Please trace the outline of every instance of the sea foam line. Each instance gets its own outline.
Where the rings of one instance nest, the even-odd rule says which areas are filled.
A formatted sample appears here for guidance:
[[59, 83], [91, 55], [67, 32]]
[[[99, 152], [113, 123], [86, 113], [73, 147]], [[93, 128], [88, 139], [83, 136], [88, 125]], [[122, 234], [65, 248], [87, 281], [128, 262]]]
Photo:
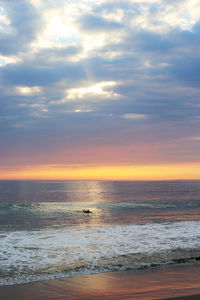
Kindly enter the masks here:
[[[82, 271], [93, 272], [97, 270], [104, 270], [118, 266], [124, 266], [128, 267], [145, 264], [149, 262], [161, 262], [166, 260], [167, 252], [173, 252], [176, 259], [175, 253], [179, 248], [180, 254], [178, 257], [185, 255], [183, 250], [191, 250], [200, 248], [200, 221], [183, 221], [185, 222], [168, 223], [162, 224], [124, 225], [78, 228], [79, 227], [54, 229], [52, 228], [39, 231], [25, 231], [5, 232], [0, 235], [0, 240], [1, 248], [0, 259], [1, 277], [5, 278], [30, 276], [30, 278], [36, 276], [42, 276], [42, 274], [61, 274], [65, 271], [69, 273], [77, 269]], [[173, 254], [167, 258], [167, 260], [173, 259]]]

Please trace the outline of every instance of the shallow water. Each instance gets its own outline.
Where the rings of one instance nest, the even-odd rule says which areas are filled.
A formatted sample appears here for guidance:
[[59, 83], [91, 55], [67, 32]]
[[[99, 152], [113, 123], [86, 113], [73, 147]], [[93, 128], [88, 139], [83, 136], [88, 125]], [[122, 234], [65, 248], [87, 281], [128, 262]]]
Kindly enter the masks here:
[[[74, 275], [98, 273], [108, 271], [148, 267], [179, 262], [183, 263], [190, 260], [198, 263], [200, 254], [200, 181], [142, 182], [38, 182], [13, 182], [1, 181], [0, 187], [0, 285], [19, 283], [38, 280], [65, 277]], [[82, 209], [89, 209], [93, 212], [89, 214], [83, 213]]]

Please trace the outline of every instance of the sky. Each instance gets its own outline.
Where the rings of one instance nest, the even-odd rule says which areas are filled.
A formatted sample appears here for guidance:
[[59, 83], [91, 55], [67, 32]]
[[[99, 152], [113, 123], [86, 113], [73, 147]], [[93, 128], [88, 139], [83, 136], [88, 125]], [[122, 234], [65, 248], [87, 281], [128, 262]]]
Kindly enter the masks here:
[[200, 18], [200, 0], [79, 0], [0, 0], [0, 179], [93, 179], [112, 180], [200, 179]]

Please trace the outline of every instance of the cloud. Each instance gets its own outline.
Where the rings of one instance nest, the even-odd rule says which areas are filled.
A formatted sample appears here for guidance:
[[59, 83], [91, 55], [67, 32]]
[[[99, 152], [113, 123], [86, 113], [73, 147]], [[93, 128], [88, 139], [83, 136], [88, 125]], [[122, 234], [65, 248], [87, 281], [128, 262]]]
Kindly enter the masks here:
[[29, 62], [24, 62], [16, 64], [10, 65], [6, 68], [0, 69], [4, 83], [12, 84], [17, 85], [23, 85], [27, 86], [29, 85], [38, 86], [42, 85], [45, 86], [60, 81], [64, 78], [68, 79], [69, 81], [73, 81], [74, 79], [83, 78], [85, 77], [85, 74], [83, 66], [77, 64], [65, 62], [67, 63], [63, 64], [62, 62], [56, 65], [50, 63], [42, 66], [38, 63], [32, 64], [30, 60]]
[[109, 21], [104, 18], [95, 15], [89, 14], [91, 15], [86, 15], [79, 19], [79, 22], [81, 30], [85, 30], [88, 32], [93, 32], [94, 30], [95, 34], [97, 32], [114, 31], [122, 29], [124, 27], [123, 24], [113, 21]]
[[34, 39], [37, 32], [42, 26], [41, 18], [37, 11], [26, 1], [22, 0], [18, 1], [0, 1], [0, 6], [1, 4], [5, 13], [5, 18], [10, 21], [6, 21], [8, 26], [1, 32], [0, 37], [0, 53], [4, 55], [15, 54], [21, 51], [25, 51], [31, 41]]
[[23, 86], [19, 86], [15, 88], [17, 94], [22, 95], [34, 95], [40, 93], [41, 93], [41, 91], [40, 87], [36, 86], [32, 87]]
[[67, 90], [67, 99], [78, 99], [83, 98], [86, 96], [102, 96], [105, 98], [112, 98], [119, 97], [119, 94], [113, 92], [113, 91], [109, 89], [113, 87], [116, 85], [116, 82], [110, 81], [106, 82], [100, 82], [95, 84], [88, 87], [79, 88], [71, 89]]
[[200, 136], [192, 136], [194, 137], [189, 137], [188, 140], [195, 141], [200, 141]]
[[[97, 159], [102, 162], [112, 160], [112, 152], [116, 149], [115, 161], [129, 162], [146, 161], [188, 161], [199, 160], [199, 147], [197, 142], [192, 149], [191, 138], [199, 136], [200, 111], [199, 100], [200, 93], [199, 82], [199, 70], [200, 58], [198, 50], [200, 42], [199, 36], [200, 28], [200, 8], [199, 1], [166, 1], [162, 0], [140, 1], [98, 1], [94, 0], [84, 1], [47, 1], [37, 0], [21, 1], [0, 1], [0, 112], [1, 140], [4, 146], [0, 151], [2, 164], [6, 156], [8, 161], [16, 155], [18, 163], [22, 163], [25, 156], [27, 162], [32, 159], [38, 163], [43, 159], [61, 163], [61, 159], [72, 161], [88, 161]], [[81, 158], [81, 149], [85, 156]]]
[[143, 119], [147, 116], [141, 114], [137, 114], [129, 113], [131, 114], [128, 113], [121, 116], [126, 119]]

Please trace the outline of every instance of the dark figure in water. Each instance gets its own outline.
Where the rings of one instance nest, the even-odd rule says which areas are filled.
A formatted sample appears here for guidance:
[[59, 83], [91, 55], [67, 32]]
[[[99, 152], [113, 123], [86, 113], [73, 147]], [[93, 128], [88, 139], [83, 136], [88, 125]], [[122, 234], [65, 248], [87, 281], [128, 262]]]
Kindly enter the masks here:
[[88, 209], [89, 210], [83, 209], [83, 212], [86, 213], [92, 213], [92, 211], [91, 211]]

